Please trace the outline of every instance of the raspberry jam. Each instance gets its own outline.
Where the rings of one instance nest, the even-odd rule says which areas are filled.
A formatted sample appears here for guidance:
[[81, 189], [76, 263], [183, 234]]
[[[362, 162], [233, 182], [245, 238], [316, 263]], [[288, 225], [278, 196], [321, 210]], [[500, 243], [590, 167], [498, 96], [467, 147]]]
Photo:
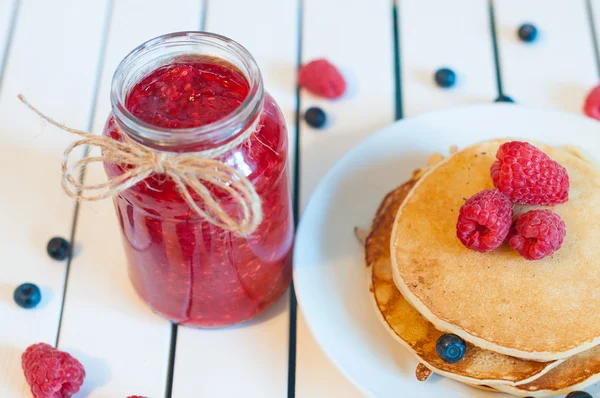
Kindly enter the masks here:
[[219, 64], [217, 59], [200, 59], [163, 66], [152, 72], [133, 87], [126, 100], [126, 107], [136, 117], [155, 126], [175, 129], [197, 127], [218, 121], [238, 109], [248, 95], [249, 87], [248, 83], [240, 71], [235, 69], [230, 65]]
[[[139, 295], [157, 312], [177, 323], [199, 327], [219, 327], [235, 324], [252, 318], [269, 306], [287, 289], [291, 280], [290, 254], [293, 240], [293, 225], [287, 160], [288, 142], [284, 119], [275, 101], [262, 90], [262, 83], [254, 60], [242, 47], [222, 37], [203, 33], [183, 33], [157, 38], [131, 53], [117, 70], [113, 84], [113, 112], [106, 124], [104, 134], [118, 140], [125, 134], [149, 147], [177, 153], [195, 152], [220, 145], [238, 134], [232, 125], [248, 126], [259, 116], [259, 129], [239, 146], [228, 151], [217, 160], [236, 169], [252, 183], [262, 200], [263, 220], [253, 234], [244, 237], [222, 229], [204, 220], [186, 204], [170, 177], [154, 174], [115, 197], [115, 206], [122, 231], [130, 278]], [[192, 41], [197, 52], [199, 41], [206, 48], [223, 41], [229, 48], [229, 52], [215, 56], [194, 55], [180, 56], [181, 52], [154, 68], [148, 68], [143, 59], [153, 59], [152, 49], [170, 40], [183, 48]], [[230, 215], [234, 216], [239, 209], [225, 192], [208, 185]], [[128, 166], [108, 163], [104, 166], [109, 177], [121, 175]], [[139, 70], [150, 71], [133, 78], [129, 76], [139, 63]]]

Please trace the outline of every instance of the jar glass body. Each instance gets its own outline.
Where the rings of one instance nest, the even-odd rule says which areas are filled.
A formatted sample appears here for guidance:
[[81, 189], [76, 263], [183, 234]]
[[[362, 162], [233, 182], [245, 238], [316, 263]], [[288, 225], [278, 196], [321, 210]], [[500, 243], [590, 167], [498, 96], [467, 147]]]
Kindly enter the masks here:
[[[291, 279], [291, 253], [294, 229], [290, 195], [287, 130], [282, 113], [273, 98], [262, 90], [249, 91], [249, 97], [234, 115], [227, 115], [208, 131], [189, 132], [184, 140], [177, 141], [178, 130], [174, 130], [170, 138], [165, 130], [156, 140], [136, 134], [149, 127], [140, 125], [140, 130], [116, 108], [113, 100], [113, 112], [105, 125], [104, 134], [118, 140], [125, 134], [137, 141], [161, 151], [165, 150], [165, 136], [169, 141], [168, 152], [188, 155], [207, 148], [212, 148], [242, 132], [259, 117], [258, 129], [245, 141], [215, 159], [233, 168], [252, 183], [262, 201], [263, 219], [254, 232], [245, 236], [221, 228], [207, 221], [193, 211], [180, 194], [173, 180], [165, 175], [155, 174], [115, 196], [114, 202], [122, 233], [131, 282], [142, 299], [156, 312], [177, 323], [198, 327], [222, 327], [242, 322], [254, 317], [275, 301], [289, 286]], [[234, 217], [239, 207], [225, 192], [216, 192], [215, 196], [225, 210]], [[123, 174], [127, 166], [107, 163], [105, 169], [109, 179]], [[227, 123], [230, 118], [239, 117], [238, 123]], [[120, 83], [116, 76], [112, 85]], [[253, 105], [250, 110], [243, 108]]]

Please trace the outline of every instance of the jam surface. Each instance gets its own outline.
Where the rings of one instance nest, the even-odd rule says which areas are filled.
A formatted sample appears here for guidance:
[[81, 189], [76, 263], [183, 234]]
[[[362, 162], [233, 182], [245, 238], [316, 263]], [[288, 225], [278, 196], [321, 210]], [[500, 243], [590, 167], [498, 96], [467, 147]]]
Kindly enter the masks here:
[[230, 66], [206, 60], [189, 63], [179, 63], [162, 66], [144, 78], [133, 87], [126, 99], [126, 107], [134, 116], [154, 126], [168, 128], [184, 128], [199, 127], [219, 120], [235, 111], [248, 96], [249, 86], [247, 81], [240, 71]]
[[[252, 236], [242, 237], [212, 225], [193, 212], [179, 194], [173, 181], [163, 175], [153, 175], [115, 197], [115, 205], [122, 230], [132, 283], [142, 298], [157, 312], [178, 323], [200, 327], [217, 327], [235, 324], [252, 318], [275, 301], [287, 288], [291, 279], [290, 255], [293, 237], [293, 228], [287, 159], [287, 134], [284, 119], [274, 100], [266, 93], [260, 117], [262, 127], [244, 143], [224, 154], [219, 161], [236, 168], [252, 182], [262, 200], [264, 218]], [[177, 134], [177, 129], [202, 126], [224, 118], [233, 113], [247, 97], [250, 87], [242, 73], [233, 66], [210, 60], [176, 63], [158, 68], [142, 79], [129, 91], [125, 103], [130, 112], [142, 121], [156, 126], [174, 129], [172, 134]], [[217, 192], [223, 206], [232, 216], [239, 214], [239, 209], [227, 196]], [[110, 116], [104, 133], [115, 139], [121, 139], [114, 118]], [[106, 171], [110, 178], [122, 174], [125, 166], [106, 163]]]

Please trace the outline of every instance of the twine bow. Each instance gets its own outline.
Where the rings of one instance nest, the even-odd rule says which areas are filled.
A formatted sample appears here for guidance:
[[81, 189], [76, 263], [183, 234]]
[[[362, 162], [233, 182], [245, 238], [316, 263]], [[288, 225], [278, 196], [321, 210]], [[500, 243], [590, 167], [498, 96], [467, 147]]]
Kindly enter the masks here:
[[[19, 95], [20, 100], [43, 119], [62, 130], [83, 137], [67, 147], [62, 158], [62, 186], [67, 195], [81, 201], [96, 201], [117, 195], [154, 174], [166, 175], [172, 179], [184, 200], [196, 213], [209, 222], [223, 229], [244, 236], [251, 234], [262, 221], [262, 202], [251, 182], [235, 169], [220, 162], [215, 159], [246, 141], [251, 135], [259, 129], [259, 116], [252, 125], [230, 142], [217, 148], [200, 152], [180, 154], [158, 151], [139, 144], [124, 134], [122, 142], [107, 137], [94, 135], [68, 127], [46, 116]], [[81, 170], [91, 164], [96, 162], [117, 164], [127, 166], [122, 174], [99, 184], [87, 184], [78, 180]], [[241, 216], [237, 219], [230, 216], [207, 186], [207, 183], [226, 192], [240, 208]], [[80, 147], [96, 147], [101, 149], [101, 156], [90, 156], [71, 162], [73, 151]], [[202, 200], [205, 209], [201, 208], [193, 199], [190, 190]]]

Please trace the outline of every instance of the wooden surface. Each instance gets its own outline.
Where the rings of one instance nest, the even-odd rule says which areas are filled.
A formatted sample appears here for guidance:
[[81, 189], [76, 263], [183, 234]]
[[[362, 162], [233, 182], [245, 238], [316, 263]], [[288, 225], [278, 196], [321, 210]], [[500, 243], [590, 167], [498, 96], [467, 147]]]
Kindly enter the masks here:
[[[526, 105], [579, 113], [586, 94], [600, 79], [591, 21], [600, 28], [600, 0], [497, 0], [492, 4], [485, 0], [399, 0], [395, 12], [391, 0], [255, 0], [171, 0], [167, 6], [160, 0], [1, 0], [0, 7], [0, 164], [5, 182], [0, 206], [4, 228], [0, 229], [1, 270], [0, 287], [0, 398], [31, 397], [20, 368], [20, 353], [30, 344], [43, 341], [73, 353], [85, 366], [89, 377], [78, 397], [117, 398], [135, 394], [154, 398], [239, 397], [361, 398], [361, 393], [337, 371], [312, 338], [301, 308], [290, 311], [290, 294], [286, 294], [276, 305], [250, 324], [223, 330], [210, 331], [177, 327], [152, 313], [135, 294], [128, 281], [118, 228], [111, 201], [77, 205], [61, 191], [59, 156], [72, 137], [41, 122], [18, 102], [15, 95], [22, 93], [45, 112], [75, 128], [100, 132], [110, 110], [109, 87], [115, 67], [136, 44], [171, 31], [205, 30], [230, 36], [248, 48], [260, 65], [267, 89], [280, 105], [287, 120], [293, 159], [298, 166], [295, 196], [301, 211], [322, 176], [356, 143], [397, 119], [453, 106], [493, 101], [501, 92]], [[325, 101], [302, 91], [297, 97], [296, 76], [298, 63], [325, 56], [342, 69], [349, 81], [348, 95], [337, 101]], [[14, 288], [25, 281], [40, 285], [44, 299], [38, 308], [28, 311], [18, 308], [11, 298]], [[70, 263], [51, 260], [44, 251], [50, 236], [73, 236], [76, 246]], [[328, 128], [317, 131], [295, 117], [311, 106], [322, 106], [329, 118]], [[455, 69], [459, 83], [451, 89], [439, 89], [432, 76], [440, 66]], [[533, 22], [540, 30], [539, 40], [529, 45], [516, 39], [519, 24]], [[90, 169], [85, 177], [87, 181], [102, 181], [103, 171]], [[290, 357], [290, 324], [297, 349]]]

